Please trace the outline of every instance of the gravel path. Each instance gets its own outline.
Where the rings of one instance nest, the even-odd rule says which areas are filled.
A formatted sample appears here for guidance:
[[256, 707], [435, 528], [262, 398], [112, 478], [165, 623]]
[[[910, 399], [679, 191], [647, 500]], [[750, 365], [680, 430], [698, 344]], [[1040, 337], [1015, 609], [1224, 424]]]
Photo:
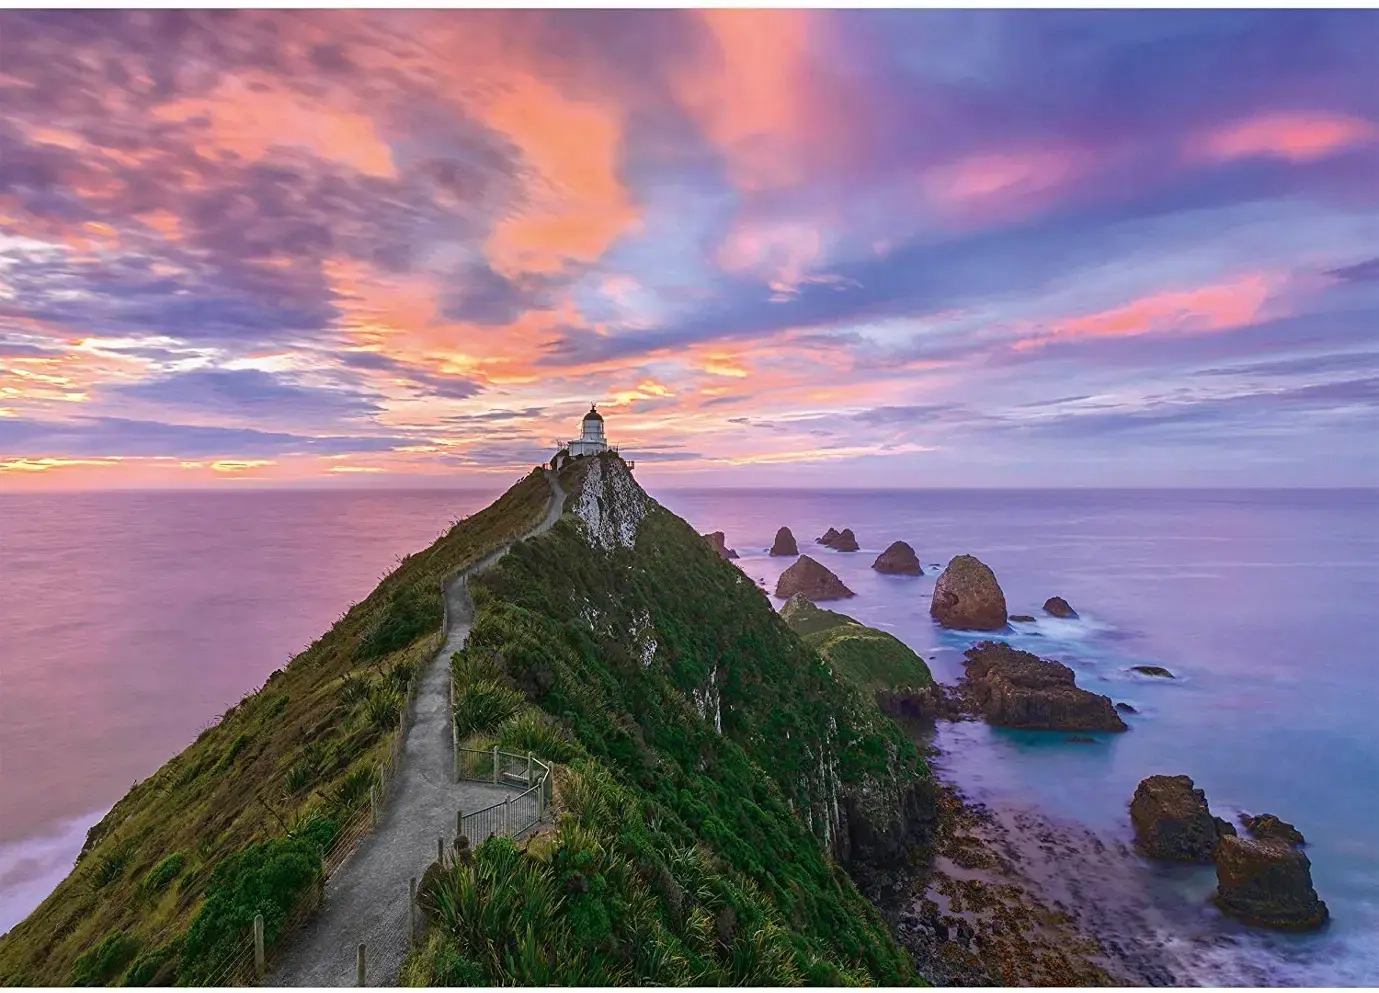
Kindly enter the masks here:
[[[436, 856], [437, 838], [443, 835], [448, 846], [454, 840], [457, 808], [471, 812], [515, 794], [517, 789], [474, 782], [451, 783], [453, 757], [448, 705], [450, 655], [465, 646], [473, 614], [467, 583], [469, 576], [486, 570], [508, 550], [503, 548], [461, 573], [446, 588], [447, 636], [442, 648], [422, 673], [393, 791], [376, 830], [364, 837], [348, 860], [327, 883], [323, 905], [265, 981], [266, 986], [350, 986], [356, 983], [356, 948], [361, 941], [366, 945], [368, 985], [395, 985], [407, 948], [409, 879], [420, 876]], [[565, 495], [553, 473], [545, 473], [551, 492], [551, 505], [544, 520], [526, 538], [547, 531], [561, 516]], [[476, 846], [482, 838], [470, 838]]]

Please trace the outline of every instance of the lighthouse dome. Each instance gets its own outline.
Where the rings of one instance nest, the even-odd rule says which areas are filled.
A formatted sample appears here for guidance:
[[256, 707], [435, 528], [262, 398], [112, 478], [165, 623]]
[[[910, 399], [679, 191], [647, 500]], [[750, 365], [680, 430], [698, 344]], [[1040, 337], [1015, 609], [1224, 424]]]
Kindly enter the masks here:
[[584, 421], [594, 421], [603, 422], [603, 416], [597, 412], [596, 407], [591, 405], [591, 409], [583, 418]]

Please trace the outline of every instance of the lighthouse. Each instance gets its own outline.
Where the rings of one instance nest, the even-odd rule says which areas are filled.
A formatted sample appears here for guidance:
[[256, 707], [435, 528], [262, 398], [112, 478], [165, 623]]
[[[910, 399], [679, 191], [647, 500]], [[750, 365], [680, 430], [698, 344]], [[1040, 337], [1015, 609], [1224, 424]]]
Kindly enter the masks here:
[[596, 404], [591, 404], [590, 410], [585, 414], [581, 424], [581, 433], [579, 438], [559, 444], [556, 460], [560, 460], [561, 455], [573, 458], [610, 451], [617, 452], [616, 448], [608, 444], [605, 432], [604, 418], [597, 410]]

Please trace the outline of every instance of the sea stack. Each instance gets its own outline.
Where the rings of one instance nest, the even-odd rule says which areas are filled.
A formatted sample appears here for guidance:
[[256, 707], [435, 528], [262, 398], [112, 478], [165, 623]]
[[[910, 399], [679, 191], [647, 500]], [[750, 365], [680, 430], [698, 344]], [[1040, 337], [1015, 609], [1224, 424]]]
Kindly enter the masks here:
[[769, 552], [770, 556], [794, 556], [799, 554], [796, 540], [788, 527], [781, 527], [778, 531]]
[[1221, 838], [1235, 835], [1234, 827], [1211, 813], [1203, 790], [1196, 788], [1191, 778], [1184, 775], [1154, 775], [1141, 781], [1130, 804], [1130, 811], [1138, 847], [1147, 857], [1160, 860], [1197, 863], [1211, 863]]
[[882, 573], [904, 575], [923, 575], [923, 569], [912, 547], [903, 541], [895, 541], [877, 557], [872, 566], [874, 570]]
[[719, 531], [702, 535], [705, 539], [718, 554], [725, 559], [735, 559], [739, 557], [737, 552], [730, 548], [726, 547], [725, 540], [725, 532]]
[[831, 526], [823, 535], [815, 539], [816, 543], [829, 547], [839, 538], [839, 532]]
[[833, 543], [828, 546], [839, 552], [855, 552], [859, 550], [859, 546], [854, 534], [850, 528], [845, 528], [839, 534]]
[[1077, 618], [1078, 614], [1068, 603], [1065, 599], [1059, 596], [1055, 596], [1047, 599], [1043, 606], [1043, 610], [1050, 615], [1061, 618]]
[[960, 555], [952, 559], [936, 583], [931, 601], [930, 614], [942, 627], [967, 630], [999, 630], [1007, 625], [1007, 617], [1005, 597], [991, 569], [972, 555]]
[[1066, 665], [1014, 649], [1002, 642], [984, 641], [965, 653], [965, 682], [962, 691], [991, 725], [1033, 730], [1124, 732], [1128, 729], [1109, 698], [1077, 687], [1073, 671]]
[[1221, 838], [1215, 853], [1217, 879], [1216, 904], [1224, 912], [1253, 925], [1293, 931], [1313, 930], [1322, 926], [1329, 917], [1328, 908], [1315, 892], [1310, 873], [1310, 861], [1306, 854], [1281, 839], [1249, 839], [1230, 836]]
[[839, 578], [824, 566], [807, 555], [801, 555], [798, 560], [781, 574], [774, 595], [783, 599], [799, 594], [812, 601], [843, 599], [853, 597], [854, 593], [845, 586]]

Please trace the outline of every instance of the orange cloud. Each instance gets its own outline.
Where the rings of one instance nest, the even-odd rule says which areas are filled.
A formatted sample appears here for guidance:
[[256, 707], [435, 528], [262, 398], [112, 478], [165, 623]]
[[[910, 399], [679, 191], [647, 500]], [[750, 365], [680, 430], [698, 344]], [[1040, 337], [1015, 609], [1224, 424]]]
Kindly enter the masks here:
[[1255, 273], [1234, 280], [1186, 290], [1160, 291], [1115, 308], [1054, 323], [1044, 332], [1017, 342], [1015, 346], [1019, 351], [1038, 347], [1054, 339], [1135, 335], [1168, 332], [1194, 333], [1227, 330], [1248, 325], [1258, 317], [1278, 279], [1268, 274]]
[[734, 184], [747, 191], [790, 185], [800, 180], [806, 161], [804, 154], [812, 143], [808, 84], [807, 48], [813, 12], [794, 10], [711, 9], [696, 11], [717, 49], [717, 57], [686, 68], [672, 78], [679, 102], [694, 116], [706, 136], [726, 156]]
[[275, 147], [304, 147], [325, 160], [337, 162], [364, 174], [384, 178], [397, 176], [391, 150], [378, 134], [372, 117], [344, 107], [311, 103], [293, 91], [273, 84], [272, 79], [254, 80], [230, 75], [208, 98], [185, 98], [157, 107], [152, 113], [161, 120], [189, 124], [203, 132], [195, 147], [201, 156], [214, 157], [227, 153], [253, 161], [263, 159]]
[[1275, 157], [1298, 163], [1316, 161], [1357, 145], [1375, 140], [1379, 132], [1371, 122], [1350, 116], [1324, 113], [1278, 113], [1262, 115], [1221, 127], [1191, 143], [1187, 152], [1190, 158], [1219, 162], [1251, 157]]
[[622, 138], [621, 112], [617, 108], [570, 99], [552, 84], [531, 76], [511, 78], [505, 88], [478, 102], [486, 123], [509, 136], [520, 148], [531, 174], [520, 210], [499, 223], [485, 245], [491, 266], [502, 274], [559, 272], [569, 260], [594, 261], [640, 218], [617, 172]]
[[717, 253], [717, 263], [730, 272], [755, 273], [766, 278], [777, 299], [784, 299], [794, 294], [807, 278], [809, 271], [819, 260], [822, 253], [822, 239], [818, 230], [811, 224], [801, 222], [763, 225], [741, 224], [732, 231]]

